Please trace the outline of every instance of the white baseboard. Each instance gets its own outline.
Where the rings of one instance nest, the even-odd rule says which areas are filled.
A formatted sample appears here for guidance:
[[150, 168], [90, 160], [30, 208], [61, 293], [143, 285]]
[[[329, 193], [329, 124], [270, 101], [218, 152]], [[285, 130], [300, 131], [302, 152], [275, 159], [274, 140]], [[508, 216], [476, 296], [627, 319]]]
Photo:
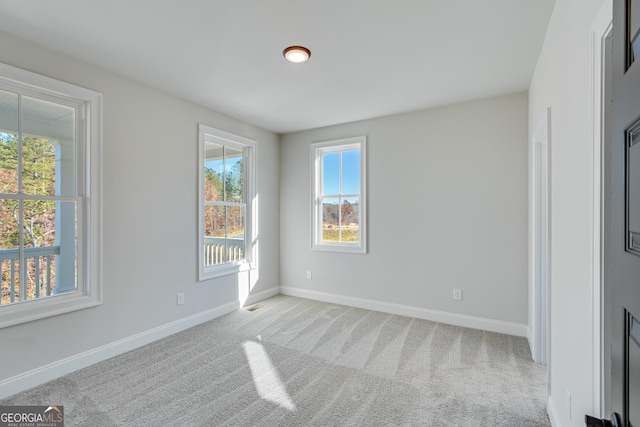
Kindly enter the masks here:
[[252, 305], [258, 302], [263, 300], [274, 296], [280, 294], [280, 287], [276, 286], [267, 290], [253, 294], [250, 294], [247, 298], [243, 304], [241, 301], [241, 306], [244, 307]]
[[[0, 400], [17, 393], [42, 384], [83, 368], [134, 349], [226, 314], [240, 308], [240, 301], [234, 301], [224, 305], [190, 316], [79, 354], [57, 361], [7, 379], [0, 381]], [[251, 305], [280, 293], [288, 295], [395, 314], [477, 329], [519, 336], [527, 336], [527, 329], [525, 325], [426, 309], [422, 308], [391, 303], [281, 286], [249, 295], [243, 305]]]
[[532, 341], [532, 333], [531, 329], [529, 325], [527, 325], [526, 328], [526, 337], [533, 352]]
[[549, 396], [547, 406], [547, 413], [549, 417], [550, 421], [552, 427], [562, 427], [562, 423], [559, 421], [558, 417], [558, 413], [553, 399], [552, 396]]
[[17, 393], [42, 384], [83, 368], [134, 349], [197, 325], [229, 313], [240, 308], [237, 300], [224, 305], [180, 319], [152, 329], [114, 342], [46, 365], [4, 380], [0, 382], [0, 400]]
[[532, 358], [535, 362], [536, 356], [536, 351], [535, 342], [534, 342], [531, 328], [528, 324], [526, 328], [527, 334], [528, 335], [526, 335], [531, 353]]
[[287, 295], [316, 300], [377, 311], [409, 317], [413, 317], [447, 324], [523, 337], [527, 337], [527, 325], [502, 321], [421, 308], [374, 300], [352, 297], [285, 286], [280, 286], [280, 293]]

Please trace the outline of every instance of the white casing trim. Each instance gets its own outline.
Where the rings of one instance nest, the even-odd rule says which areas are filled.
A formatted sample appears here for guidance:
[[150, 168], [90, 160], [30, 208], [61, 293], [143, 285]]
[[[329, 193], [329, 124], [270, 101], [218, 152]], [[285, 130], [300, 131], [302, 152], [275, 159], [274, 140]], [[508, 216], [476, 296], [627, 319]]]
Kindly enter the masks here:
[[547, 413], [549, 417], [550, 421], [552, 427], [562, 427], [562, 423], [560, 422], [557, 414], [558, 414], [556, 407], [553, 400], [552, 396], [549, 396], [547, 406]]
[[592, 102], [593, 126], [592, 130], [593, 152], [592, 178], [590, 219], [591, 223], [591, 244], [589, 249], [591, 254], [590, 289], [590, 302], [591, 308], [589, 330], [590, 343], [591, 351], [589, 355], [589, 361], [593, 375], [590, 382], [591, 408], [591, 415], [603, 418], [606, 405], [604, 341], [603, 318], [603, 276], [602, 267], [603, 257], [602, 236], [603, 219], [602, 215], [603, 203], [603, 178], [602, 174], [603, 164], [603, 147], [606, 142], [605, 131], [603, 123], [605, 114], [604, 104], [609, 101], [604, 99], [605, 91], [605, 40], [612, 30], [613, 8], [611, 0], [605, 0], [591, 29], [592, 43], [591, 55], [592, 69]]

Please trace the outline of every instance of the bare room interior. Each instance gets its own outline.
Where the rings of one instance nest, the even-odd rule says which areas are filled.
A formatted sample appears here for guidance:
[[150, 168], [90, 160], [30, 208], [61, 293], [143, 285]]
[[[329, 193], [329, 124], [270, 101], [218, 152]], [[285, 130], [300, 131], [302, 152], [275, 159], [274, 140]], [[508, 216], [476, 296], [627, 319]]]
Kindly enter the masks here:
[[[66, 425], [230, 425], [584, 426], [585, 414], [603, 420], [624, 407], [623, 419], [631, 426], [635, 390], [632, 382], [621, 402], [617, 396], [615, 312], [617, 293], [608, 287], [609, 232], [608, 185], [615, 180], [617, 154], [606, 150], [610, 126], [607, 107], [616, 91], [616, 9], [613, 0], [293, 1], [224, 0], [0, 1], [0, 273], [3, 277], [0, 310], [0, 406], [60, 405]], [[638, 330], [629, 314], [631, 340]]]

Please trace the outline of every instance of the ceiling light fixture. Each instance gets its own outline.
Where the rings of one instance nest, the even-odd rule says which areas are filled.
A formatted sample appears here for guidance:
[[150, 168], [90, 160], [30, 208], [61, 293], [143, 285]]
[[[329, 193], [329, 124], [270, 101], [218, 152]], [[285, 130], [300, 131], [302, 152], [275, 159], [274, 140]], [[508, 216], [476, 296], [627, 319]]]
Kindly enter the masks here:
[[311, 54], [310, 50], [304, 47], [300, 46], [291, 46], [284, 49], [283, 54], [286, 59], [290, 62], [295, 63], [302, 63], [306, 61], [310, 58]]

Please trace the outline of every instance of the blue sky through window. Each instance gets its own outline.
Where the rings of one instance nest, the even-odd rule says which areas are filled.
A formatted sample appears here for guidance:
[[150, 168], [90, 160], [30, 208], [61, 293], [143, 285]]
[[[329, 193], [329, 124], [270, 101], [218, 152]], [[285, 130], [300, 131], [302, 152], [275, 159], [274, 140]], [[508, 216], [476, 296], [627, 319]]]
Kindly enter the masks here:
[[[351, 194], [360, 194], [360, 154], [359, 150], [349, 150], [349, 151], [326, 153], [323, 156], [323, 189], [322, 193], [325, 195]], [[340, 189], [340, 172], [342, 172], [342, 189]], [[340, 170], [340, 160], [342, 156], [342, 170]]]
[[204, 165], [206, 169], [210, 169], [214, 171], [221, 176], [225, 173], [225, 159], [226, 161], [226, 173], [229, 173], [237, 163], [242, 163], [242, 157], [238, 157], [232, 158], [227, 157], [226, 159], [221, 158], [210, 160], [205, 160]]

